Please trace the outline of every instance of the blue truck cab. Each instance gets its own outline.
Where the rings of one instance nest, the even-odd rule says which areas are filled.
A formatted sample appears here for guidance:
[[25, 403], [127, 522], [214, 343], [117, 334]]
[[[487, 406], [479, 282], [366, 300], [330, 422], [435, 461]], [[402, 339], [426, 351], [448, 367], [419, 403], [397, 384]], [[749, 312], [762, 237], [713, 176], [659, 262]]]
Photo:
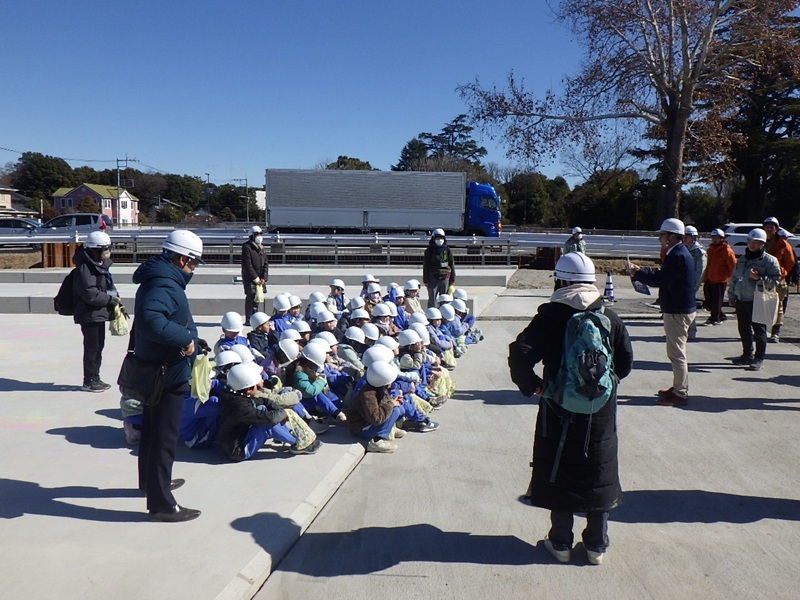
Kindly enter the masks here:
[[465, 233], [483, 235], [489, 237], [498, 237], [501, 229], [500, 217], [500, 200], [493, 186], [470, 181], [467, 185], [467, 213], [465, 221]]

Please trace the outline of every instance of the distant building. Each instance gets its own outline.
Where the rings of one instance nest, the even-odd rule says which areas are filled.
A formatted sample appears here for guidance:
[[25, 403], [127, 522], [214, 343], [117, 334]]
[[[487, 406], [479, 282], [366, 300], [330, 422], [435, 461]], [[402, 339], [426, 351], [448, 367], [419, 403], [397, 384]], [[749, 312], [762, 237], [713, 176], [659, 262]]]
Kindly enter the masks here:
[[32, 218], [36, 219], [38, 216], [38, 211], [30, 209], [26, 205], [30, 198], [18, 193], [16, 189], [0, 185], [0, 215], [5, 216]]
[[53, 195], [53, 207], [60, 214], [71, 212], [78, 212], [77, 207], [83, 200], [88, 199], [94, 202], [102, 213], [110, 217], [115, 224], [138, 224], [138, 199], [123, 188], [101, 185], [84, 183], [74, 188], [59, 188]]

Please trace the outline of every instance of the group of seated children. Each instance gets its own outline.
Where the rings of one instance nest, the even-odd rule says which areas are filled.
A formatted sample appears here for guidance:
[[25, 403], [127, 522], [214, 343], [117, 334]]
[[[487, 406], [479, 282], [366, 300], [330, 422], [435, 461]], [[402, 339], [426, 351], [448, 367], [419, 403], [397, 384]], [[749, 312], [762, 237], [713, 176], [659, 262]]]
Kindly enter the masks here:
[[[462, 289], [437, 298], [436, 307], [423, 310], [418, 297], [420, 283], [412, 279], [403, 286], [391, 283], [384, 296], [376, 278], [365, 274], [361, 292], [349, 300], [342, 279], [332, 280], [330, 294], [312, 293], [305, 308], [299, 297], [281, 293], [273, 299], [273, 315], [257, 312], [249, 319], [250, 330], [245, 336], [242, 316], [234, 312], [225, 313], [219, 323], [223, 333], [215, 344], [211, 386], [194, 386], [187, 394], [181, 416], [180, 435], [187, 447], [204, 448], [217, 442], [229, 460], [240, 461], [250, 458], [269, 440], [296, 454], [314, 454], [321, 445], [317, 437], [336, 424], [347, 425], [354, 436], [367, 440], [367, 451], [394, 452], [397, 440], [407, 431], [432, 432], [440, 426], [429, 417], [453, 395], [455, 387], [450, 373], [469, 346], [484, 339], [466, 305], [467, 295]], [[127, 442], [135, 444], [141, 418], [129, 400], [122, 401]], [[206, 356], [196, 361], [212, 360]]]

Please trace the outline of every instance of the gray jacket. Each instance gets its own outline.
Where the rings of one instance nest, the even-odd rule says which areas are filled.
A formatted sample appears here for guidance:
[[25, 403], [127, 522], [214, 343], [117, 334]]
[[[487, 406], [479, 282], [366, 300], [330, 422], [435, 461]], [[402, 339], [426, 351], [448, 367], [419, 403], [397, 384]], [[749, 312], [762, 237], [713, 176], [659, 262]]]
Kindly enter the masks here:
[[777, 259], [764, 251], [761, 255], [755, 258], [747, 258], [746, 253], [739, 257], [728, 285], [728, 300], [735, 301], [752, 302], [757, 283], [748, 276], [751, 268], [757, 271], [765, 285], [766, 289], [773, 289], [781, 279], [781, 273]]

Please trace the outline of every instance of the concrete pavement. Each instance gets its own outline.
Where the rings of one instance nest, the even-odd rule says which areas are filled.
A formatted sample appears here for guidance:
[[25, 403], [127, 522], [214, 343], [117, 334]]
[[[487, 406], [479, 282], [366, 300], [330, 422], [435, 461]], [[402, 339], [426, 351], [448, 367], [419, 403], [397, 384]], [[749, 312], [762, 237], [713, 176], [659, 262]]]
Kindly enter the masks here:
[[[180, 524], [149, 524], [136, 488], [136, 451], [124, 445], [116, 393], [91, 394], [80, 392], [81, 331], [66, 317], [36, 314], [1, 314], [3, 373], [0, 377], [0, 469], [0, 502], [4, 539], [0, 553], [0, 587], [7, 598], [119, 599], [250, 598], [364, 456], [362, 447], [340, 428], [326, 435], [318, 455], [294, 457], [267, 447], [255, 459], [238, 464], [225, 463], [217, 449], [191, 451], [181, 447], [173, 474], [188, 481], [175, 495], [181, 504], [204, 511], [199, 520]], [[541, 590], [545, 598], [586, 593], [586, 585], [602, 583], [598, 597], [748, 597], [748, 591], [779, 598], [794, 588], [800, 528], [800, 494], [796, 470], [800, 453], [791, 441], [800, 421], [798, 348], [786, 345], [772, 346], [764, 370], [756, 374], [733, 368], [722, 358], [738, 353], [734, 322], [701, 330], [701, 340], [690, 347], [692, 402], [686, 410], [655, 407], [653, 391], [670, 384], [660, 324], [654, 320], [631, 325], [636, 355], [635, 371], [623, 386], [620, 404], [624, 487], [629, 501], [617, 514], [609, 563], [597, 571], [556, 571]], [[444, 429], [430, 437], [410, 436], [394, 456], [367, 457], [366, 468], [383, 470], [413, 445], [444, 443], [449, 435], [468, 434], [484, 418], [472, 412], [482, 398], [486, 410], [512, 409], [514, 426], [501, 460], [505, 474], [492, 525], [502, 531], [527, 523], [523, 551], [544, 535], [543, 512], [520, 505], [515, 498], [526, 486], [533, 406], [520, 403], [504, 368], [506, 346], [549, 292], [487, 287], [476, 307], [488, 340], [470, 351], [453, 374], [462, 393], [436, 414]], [[444, 445], [440, 475], [460, 479], [462, 494], [480, 494], [485, 487]], [[519, 598], [535, 564], [544, 562], [538, 548], [534, 558], [517, 559], [509, 583], [494, 578], [497, 593]], [[107, 338], [102, 377], [113, 382], [128, 339]], [[338, 597], [335, 586], [345, 579], [333, 571], [308, 575], [319, 595]], [[196, 317], [206, 340], [215, 340], [220, 311]], [[453, 522], [442, 528], [436, 511], [424, 523], [446, 530], [473, 532], [451, 509]], [[470, 565], [471, 554], [453, 552], [447, 570]], [[417, 525], [396, 509], [394, 527]], [[464, 585], [452, 585], [471, 598], [468, 573]], [[405, 486], [415, 488], [413, 471], [402, 477]], [[635, 298], [633, 291], [618, 288], [617, 296]], [[439, 568], [434, 552], [428, 558], [434, 574]], [[242, 302], [236, 286], [236, 304], [225, 310], [236, 310]], [[480, 532], [489, 536], [494, 530], [482, 523]]]

